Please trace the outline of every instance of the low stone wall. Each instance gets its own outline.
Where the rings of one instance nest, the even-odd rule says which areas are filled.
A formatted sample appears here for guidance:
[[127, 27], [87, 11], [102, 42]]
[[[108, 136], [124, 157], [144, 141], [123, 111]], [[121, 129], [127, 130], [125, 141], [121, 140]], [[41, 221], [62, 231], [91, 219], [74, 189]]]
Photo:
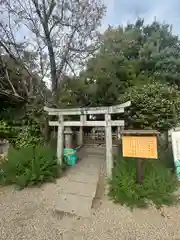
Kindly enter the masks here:
[[0, 162], [1, 162], [6, 159], [7, 159], [8, 152], [9, 146], [9, 142], [6, 140], [0, 140]]
[[176, 127], [172, 129], [171, 128], [168, 132], [168, 138], [170, 142], [171, 140], [171, 136], [173, 131], [180, 131], [180, 126]]

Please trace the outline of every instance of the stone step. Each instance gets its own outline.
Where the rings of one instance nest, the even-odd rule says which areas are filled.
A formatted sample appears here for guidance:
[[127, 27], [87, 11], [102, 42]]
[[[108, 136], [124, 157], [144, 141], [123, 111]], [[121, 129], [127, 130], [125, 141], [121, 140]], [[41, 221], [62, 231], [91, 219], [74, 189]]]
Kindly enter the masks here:
[[82, 173], [90, 175], [98, 175], [100, 170], [100, 164], [98, 161], [95, 163], [94, 164], [85, 162], [85, 163], [82, 162], [78, 163], [69, 169], [68, 174], [71, 175], [75, 174]]
[[78, 166], [80, 167], [75, 167], [69, 170], [70, 175], [71, 174], [74, 174], [83, 173], [87, 175], [91, 175], [95, 176], [99, 174], [100, 170], [100, 167], [95, 168], [91, 167], [88, 168], [88, 167]]
[[89, 161], [83, 162], [83, 161], [78, 163], [73, 167], [76, 168], [78, 167], [79, 168], [92, 168], [90, 169], [94, 168], [95, 169], [100, 167], [101, 163], [99, 160], [95, 160], [93, 163], [93, 161]]
[[55, 208], [56, 211], [63, 212], [67, 213], [74, 214], [81, 217], [90, 217], [91, 213], [92, 203], [93, 200], [92, 197], [87, 197], [79, 195], [76, 195], [68, 193], [62, 193], [58, 196]]
[[62, 193], [70, 193], [76, 195], [74, 194], [78, 195], [88, 197], [94, 198], [96, 193], [97, 183], [98, 182], [94, 183], [88, 183], [72, 181], [68, 181], [61, 187], [60, 187], [59, 191], [60, 195]]
[[[84, 152], [82, 153], [87, 153], [95, 155], [98, 154], [98, 155], [100, 154], [105, 155], [106, 153], [106, 146], [102, 147], [103, 146], [95, 146], [87, 147], [89, 146], [84, 146], [83, 148], [79, 150], [79, 153]], [[117, 149], [118, 151], [118, 146], [116, 145], [111, 147], [114, 149], [113, 150], [113, 153], [115, 150], [115, 153]]]
[[[101, 165], [105, 161], [102, 157], [98, 155], [92, 157], [91, 154], [85, 153], [81, 160], [75, 165], [69, 168], [66, 175], [61, 179], [61, 184], [59, 184], [59, 190], [55, 207], [56, 211], [59, 211], [77, 215], [83, 217], [88, 217], [91, 215], [91, 211], [93, 200], [96, 194], [97, 186], [99, 180]], [[89, 152], [91, 153], [91, 149]]]
[[84, 172], [74, 172], [74, 174], [69, 174], [64, 178], [67, 178], [67, 181], [81, 182], [84, 183], [93, 183], [97, 184], [97, 183], [99, 179], [99, 174], [94, 175], [88, 174], [87, 174]]
[[91, 152], [94, 153], [92, 152], [97, 153], [105, 153], [106, 149], [107, 148], [97, 147], [85, 147], [81, 149], [80, 152], [82, 151], [83, 152]]
[[82, 153], [86, 156], [92, 155], [95, 156], [93, 155], [98, 156], [103, 156], [107, 153], [106, 152], [101, 150], [102, 151], [96, 150], [92, 150], [94, 151], [88, 150], [83, 150], [83, 152]]

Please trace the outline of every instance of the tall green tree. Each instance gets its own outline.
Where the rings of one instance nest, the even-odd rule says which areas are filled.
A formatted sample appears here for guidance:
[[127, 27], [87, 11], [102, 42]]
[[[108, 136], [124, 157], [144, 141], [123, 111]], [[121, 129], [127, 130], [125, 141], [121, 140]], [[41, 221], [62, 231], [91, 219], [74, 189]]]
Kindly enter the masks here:
[[82, 78], [90, 79], [96, 83], [97, 89], [96, 95], [94, 98], [94, 104], [99, 105], [110, 105], [115, 103], [121, 101], [121, 97], [129, 88], [155, 82], [159, 82], [167, 84], [175, 84], [180, 85], [179, 79], [180, 67], [180, 42], [177, 36], [174, 36], [169, 25], [154, 22], [149, 25], [145, 25], [143, 20], [139, 19], [133, 24], [129, 24], [124, 28], [120, 26], [116, 28], [109, 27], [102, 36], [102, 41], [100, 49], [87, 63], [86, 69], [82, 74]]
[[101, 40], [101, 46], [94, 56], [87, 61], [86, 68], [80, 74], [79, 78], [73, 81], [66, 86], [69, 90], [69, 97], [67, 94], [68, 91], [64, 91], [65, 96], [76, 104], [74, 105], [85, 106], [113, 105], [126, 101], [131, 100], [132, 104], [125, 114], [126, 122], [128, 128], [155, 129], [162, 131], [166, 131], [177, 124], [180, 119], [179, 111], [180, 95], [180, 84], [179, 80], [180, 66], [180, 42], [177, 36], [173, 35], [170, 26], [156, 22], [146, 26], [143, 21], [139, 19], [133, 24], [128, 24], [125, 28], [121, 27], [114, 28], [110, 27], [103, 34]]

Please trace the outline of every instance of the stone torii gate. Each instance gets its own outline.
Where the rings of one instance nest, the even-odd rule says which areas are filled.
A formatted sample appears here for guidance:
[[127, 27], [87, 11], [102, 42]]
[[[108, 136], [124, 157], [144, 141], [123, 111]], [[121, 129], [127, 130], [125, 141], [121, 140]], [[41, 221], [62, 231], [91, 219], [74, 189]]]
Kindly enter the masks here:
[[[80, 144], [83, 144], [83, 126], [100, 127], [105, 127], [106, 143], [106, 162], [107, 176], [111, 178], [113, 165], [112, 142], [112, 126], [123, 127], [124, 125], [124, 121], [122, 120], [111, 120], [111, 114], [115, 114], [122, 113], [124, 112], [124, 108], [128, 107], [132, 104], [131, 103], [130, 101], [127, 102], [119, 105], [104, 107], [77, 108], [64, 109], [60, 109], [44, 107], [44, 110], [48, 112], [48, 115], [51, 115], [58, 116], [58, 121], [49, 121], [49, 125], [52, 126], [57, 126], [58, 128], [57, 141], [57, 152], [58, 164], [62, 164], [63, 157], [64, 143], [64, 127], [71, 127], [73, 126], [80, 127], [80, 133], [79, 131], [80, 137]], [[87, 115], [97, 115], [99, 114], [104, 114], [105, 116], [105, 120], [103, 121], [87, 121]], [[68, 116], [69, 115], [80, 115], [80, 121], [64, 121], [64, 116]]]

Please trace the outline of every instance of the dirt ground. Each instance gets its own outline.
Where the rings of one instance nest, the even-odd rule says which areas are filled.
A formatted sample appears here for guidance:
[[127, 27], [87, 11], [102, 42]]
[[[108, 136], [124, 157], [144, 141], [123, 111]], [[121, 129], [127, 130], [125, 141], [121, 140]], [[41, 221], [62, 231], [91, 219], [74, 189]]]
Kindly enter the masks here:
[[89, 219], [85, 219], [77, 217], [54, 212], [54, 207], [58, 184], [47, 184], [39, 188], [32, 188], [21, 191], [14, 190], [14, 187], [6, 187], [0, 188], [0, 239], [3, 240], [55, 240], [119, 240], [142, 240], [154, 240], [158, 239], [163, 240], [176, 240], [180, 239], [180, 206], [166, 207], [161, 212], [153, 207], [145, 210], [138, 209], [131, 211], [125, 207], [113, 204], [105, 195], [101, 200], [96, 200], [92, 211], [92, 215]]

